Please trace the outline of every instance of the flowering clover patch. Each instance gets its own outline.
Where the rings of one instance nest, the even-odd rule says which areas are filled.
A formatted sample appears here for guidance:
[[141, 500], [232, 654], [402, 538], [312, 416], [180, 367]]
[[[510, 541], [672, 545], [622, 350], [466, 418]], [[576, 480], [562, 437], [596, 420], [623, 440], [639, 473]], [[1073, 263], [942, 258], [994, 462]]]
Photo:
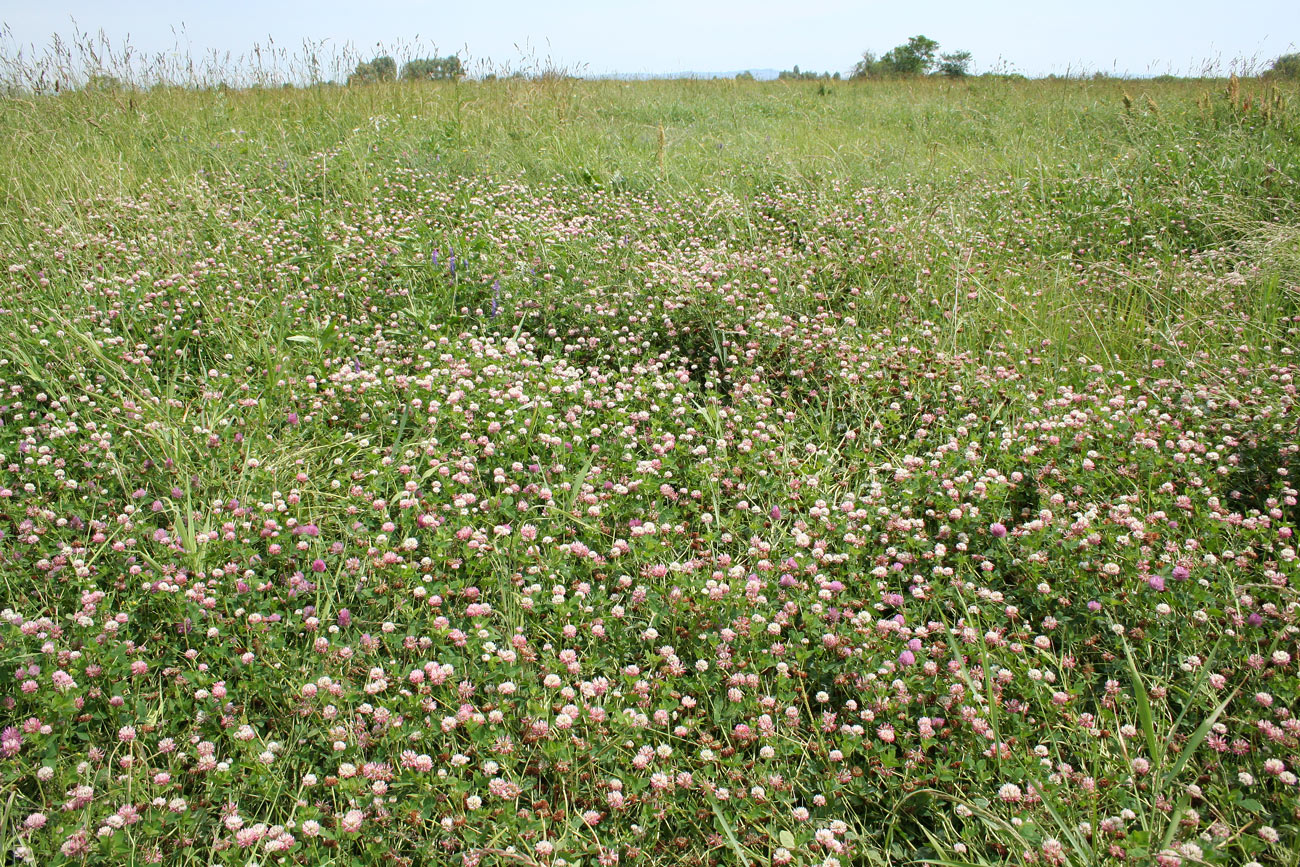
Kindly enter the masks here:
[[[0, 236], [7, 271], [0, 309], [0, 835], [15, 863], [790, 864], [962, 863], [1283, 863], [1296, 844], [1300, 734], [1297, 694], [1296, 286], [1278, 282], [1269, 320], [1254, 315], [1267, 279], [1244, 253], [1198, 251], [1163, 229], [1136, 236], [1091, 219], [1101, 180], [1068, 177], [1047, 197], [998, 175], [966, 177], [947, 205], [919, 182], [866, 188], [825, 179], [716, 192], [649, 190], [451, 170], [376, 138], [359, 157], [348, 139], [303, 161], [313, 174], [292, 185], [252, 144], [226, 169], [77, 200], [73, 226], [51, 216]], [[330, 174], [346, 152], [384, 168], [349, 185]], [[1128, 215], [1150, 227], [1182, 202], [1172, 193]], [[1098, 329], [1145, 316], [1141, 341]]]

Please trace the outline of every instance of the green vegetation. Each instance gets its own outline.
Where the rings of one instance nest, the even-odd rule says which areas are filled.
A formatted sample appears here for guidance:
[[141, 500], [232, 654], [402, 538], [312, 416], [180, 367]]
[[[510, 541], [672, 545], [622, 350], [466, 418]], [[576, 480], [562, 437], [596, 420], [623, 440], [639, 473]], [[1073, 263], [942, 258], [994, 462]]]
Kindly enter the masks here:
[[910, 37], [907, 43], [897, 46], [878, 58], [868, 50], [855, 65], [851, 73], [851, 78], [883, 78], [912, 77], [930, 74], [937, 74], [951, 78], [961, 78], [969, 75], [973, 60], [970, 51], [960, 51], [938, 54], [939, 42], [922, 35]]
[[395, 60], [389, 56], [378, 56], [367, 62], [359, 63], [354, 71], [348, 78], [348, 85], [370, 84], [395, 81], [397, 74], [397, 66]]
[[1290, 53], [1277, 58], [1266, 73], [1266, 77], [1293, 80], [1300, 80], [1300, 53]]
[[[459, 56], [452, 55], [447, 57], [418, 58], [407, 61], [401, 67], [400, 79], [405, 82], [438, 81], [457, 81], [466, 74]], [[393, 58], [385, 55], [358, 64], [347, 80], [349, 86], [394, 82], [397, 78], [397, 64]]]
[[457, 80], [466, 75], [460, 57], [454, 55], [447, 57], [438, 57], [419, 59], [409, 61], [403, 65], [401, 76], [404, 81], [426, 81]]
[[562, 74], [460, 81], [455, 58], [346, 64], [358, 86], [132, 87], [121, 68], [74, 88], [64, 72], [28, 75], [0, 107], [0, 465], [0, 851], [22, 864], [616, 865], [1298, 865], [1300, 530], [1300, 91], [1291, 79], [1038, 81], [942, 74], [946, 56], [919, 38], [885, 56], [898, 75], [849, 81], [584, 81]]
[[791, 70], [783, 70], [778, 73], [778, 79], [783, 81], [792, 80], [803, 81], [824, 80], [840, 80], [841, 77], [839, 72], [834, 73], [826, 72], [818, 73], [813, 71], [805, 70], [801, 71], [799, 66], [795, 65]]
[[951, 78], [961, 78], [969, 75], [973, 61], [970, 51], [957, 51], [940, 55], [938, 62], [935, 67], [938, 74]]

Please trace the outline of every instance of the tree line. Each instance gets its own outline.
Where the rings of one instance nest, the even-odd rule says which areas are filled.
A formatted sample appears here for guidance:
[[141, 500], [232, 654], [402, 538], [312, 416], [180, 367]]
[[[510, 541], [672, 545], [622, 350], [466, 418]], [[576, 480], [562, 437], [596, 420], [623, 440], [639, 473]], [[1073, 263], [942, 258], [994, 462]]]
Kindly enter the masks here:
[[[403, 64], [399, 77], [403, 81], [457, 80], [466, 74], [459, 56], [452, 56], [414, 59]], [[354, 85], [393, 81], [399, 78], [396, 61], [390, 56], [384, 55], [358, 64], [347, 80], [348, 85]]]
[[[923, 35], [918, 35], [878, 56], [868, 49], [853, 66], [847, 78], [854, 80], [909, 78], [931, 75], [952, 78], [963, 78], [972, 74], [973, 58], [970, 51], [962, 50], [941, 52], [938, 41]], [[466, 74], [459, 56], [414, 59], [403, 64], [399, 72], [396, 61], [386, 54], [358, 64], [347, 80], [348, 86], [393, 81], [457, 81]], [[1263, 75], [1275, 79], [1300, 79], [1300, 52], [1280, 56]], [[781, 80], [841, 80], [841, 73], [804, 71], [796, 64], [792, 69], [781, 71], [777, 77]], [[741, 72], [736, 79], [754, 79], [752, 73]]]
[[[963, 50], [941, 53], [937, 41], [923, 35], [919, 35], [877, 57], [872, 51], [865, 52], [849, 73], [850, 80], [914, 77], [933, 74], [953, 78], [962, 78], [971, 74], [973, 61], [971, 52]], [[797, 64], [790, 70], [782, 70], [778, 76], [778, 80], [841, 80], [841, 73], [815, 72], [801, 69]], [[740, 73], [736, 79], [754, 78], [751, 73]]]
[[912, 37], [904, 44], [894, 47], [878, 58], [872, 51], [865, 52], [862, 57], [854, 66], [850, 75], [851, 79], [900, 77], [908, 77], [933, 74], [954, 78], [965, 77], [970, 74], [973, 61], [971, 52], [963, 50], [940, 53], [938, 41], [922, 35]]

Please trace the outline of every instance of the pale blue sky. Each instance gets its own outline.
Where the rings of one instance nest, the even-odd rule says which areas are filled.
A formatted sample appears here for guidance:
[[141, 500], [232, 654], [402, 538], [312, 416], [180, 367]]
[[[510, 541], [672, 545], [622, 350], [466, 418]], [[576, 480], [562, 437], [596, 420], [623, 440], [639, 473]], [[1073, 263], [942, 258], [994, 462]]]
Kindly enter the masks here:
[[132, 46], [147, 53], [171, 50], [177, 41], [172, 29], [184, 25], [183, 45], [197, 56], [211, 49], [239, 54], [269, 38], [293, 50], [307, 39], [370, 54], [372, 46], [414, 40], [440, 51], [520, 67], [520, 46], [569, 68], [584, 63], [586, 73], [658, 73], [800, 67], [806, 70], [846, 71], [866, 48], [880, 53], [920, 32], [939, 41], [944, 49], [970, 49], [978, 70], [1005, 68], [1031, 75], [1087, 70], [1142, 75], [1197, 72], [1208, 62], [1225, 72], [1235, 59], [1269, 60], [1300, 45], [1300, 3], [1295, 0], [1242, 0], [1228, 4], [1203, 0], [1097, 0], [1069, 3], [1035, 0], [982, 3], [971, 0], [868, 0], [661, 0], [657, 2], [508, 0], [441, 2], [410, 0], [287, 0], [208, 0], [200, 3], [151, 0], [0, 0], [0, 20], [9, 26], [17, 43], [44, 46], [52, 33], [71, 33], [73, 19], [82, 30], [104, 30], [116, 44], [129, 35]]

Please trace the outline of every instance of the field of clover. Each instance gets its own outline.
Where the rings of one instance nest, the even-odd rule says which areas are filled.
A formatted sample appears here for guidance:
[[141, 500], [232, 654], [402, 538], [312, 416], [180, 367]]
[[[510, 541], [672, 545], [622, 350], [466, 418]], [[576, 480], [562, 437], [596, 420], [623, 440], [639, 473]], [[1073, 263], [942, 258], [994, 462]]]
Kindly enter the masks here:
[[[519, 865], [1291, 864], [1300, 858], [1297, 503], [1297, 277], [1189, 220], [1175, 184], [1137, 190], [1085, 173], [1041, 184], [971, 171], [954, 176], [940, 205], [929, 183], [782, 183], [661, 190], [557, 174], [548, 179], [440, 165], [385, 143], [420, 117], [375, 116], [344, 147], [313, 152], [294, 171], [248, 144], [237, 166], [64, 202], [77, 221], [33, 212], [0, 251], [0, 841], [12, 864]], [[1188, 178], [1176, 147], [1139, 172]], [[351, 160], [371, 161], [365, 184], [330, 186]]]

